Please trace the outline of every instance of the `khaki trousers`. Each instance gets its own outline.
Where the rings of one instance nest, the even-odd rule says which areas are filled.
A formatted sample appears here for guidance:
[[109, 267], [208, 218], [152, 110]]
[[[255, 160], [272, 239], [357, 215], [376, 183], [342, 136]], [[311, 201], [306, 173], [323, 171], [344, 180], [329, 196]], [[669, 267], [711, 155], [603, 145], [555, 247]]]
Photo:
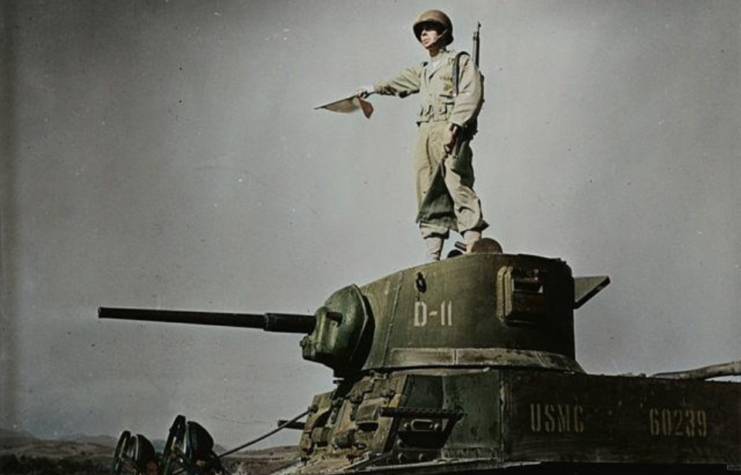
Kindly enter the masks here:
[[483, 218], [479, 199], [473, 189], [474, 175], [472, 164], [472, 154], [469, 138], [460, 138], [453, 151], [449, 154], [445, 152], [444, 143], [445, 132], [449, 125], [447, 121], [420, 123], [413, 158], [413, 164], [416, 177], [416, 187], [419, 212], [418, 217], [419, 226], [423, 237], [436, 236], [448, 237], [450, 228], [461, 233], [470, 230], [484, 230], [488, 225]]

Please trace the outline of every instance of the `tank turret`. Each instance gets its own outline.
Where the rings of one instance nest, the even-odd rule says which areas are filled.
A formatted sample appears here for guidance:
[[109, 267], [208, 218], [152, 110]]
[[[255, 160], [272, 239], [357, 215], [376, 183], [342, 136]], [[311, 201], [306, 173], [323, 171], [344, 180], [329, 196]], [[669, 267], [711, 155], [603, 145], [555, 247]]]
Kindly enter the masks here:
[[561, 260], [532, 256], [478, 253], [399, 271], [362, 287], [350, 285], [332, 294], [313, 316], [275, 313], [253, 314], [114, 308], [99, 308], [99, 318], [255, 328], [276, 332], [307, 333], [301, 344], [304, 359], [331, 367], [339, 378], [364, 371], [429, 367], [468, 367], [511, 366], [534, 367], [567, 371], [582, 371], [574, 358], [573, 310], [583, 304], [609, 283], [608, 277], [573, 278], [569, 266]]

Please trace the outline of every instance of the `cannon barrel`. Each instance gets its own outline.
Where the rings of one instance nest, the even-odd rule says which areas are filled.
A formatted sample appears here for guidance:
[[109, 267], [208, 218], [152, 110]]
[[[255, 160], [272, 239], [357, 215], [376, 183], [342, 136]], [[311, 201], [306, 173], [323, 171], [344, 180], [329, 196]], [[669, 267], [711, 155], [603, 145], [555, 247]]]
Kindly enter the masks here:
[[313, 331], [315, 324], [315, 317], [311, 315], [276, 313], [254, 314], [210, 312], [170, 310], [129, 308], [100, 307], [97, 312], [100, 319], [108, 319], [144, 321], [205, 325], [250, 328], [257, 328], [272, 332], [309, 334]]

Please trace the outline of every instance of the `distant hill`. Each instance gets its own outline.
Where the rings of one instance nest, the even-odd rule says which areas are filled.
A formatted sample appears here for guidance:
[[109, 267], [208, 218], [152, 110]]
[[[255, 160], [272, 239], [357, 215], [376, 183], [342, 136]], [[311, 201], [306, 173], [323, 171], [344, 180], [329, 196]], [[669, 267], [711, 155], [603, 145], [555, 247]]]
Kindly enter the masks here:
[[119, 438], [111, 436], [105, 435], [91, 436], [80, 434], [76, 434], [71, 436], [65, 437], [64, 440], [68, 440], [82, 443], [86, 443], [95, 444], [110, 448], [115, 449], [118, 439]]
[[103, 460], [110, 459], [114, 450], [102, 445], [71, 441], [64, 441], [42, 440], [38, 440], [19, 446], [0, 450], [0, 455], [14, 455], [30, 459], [37, 458], [77, 460]]
[[0, 472], [4, 475], [29, 475], [34, 474], [57, 475], [97, 475], [109, 472], [113, 449], [109, 447], [95, 443], [71, 441], [43, 440], [20, 433], [11, 434], [4, 430], [4, 437], [0, 438]]
[[34, 435], [28, 432], [24, 431], [19, 431], [0, 428], [0, 438], [11, 437], [24, 437], [34, 439], [35, 437]]
[[14, 448], [23, 446], [38, 441], [38, 439], [28, 432], [22, 431], [17, 431], [0, 428], [0, 450]]

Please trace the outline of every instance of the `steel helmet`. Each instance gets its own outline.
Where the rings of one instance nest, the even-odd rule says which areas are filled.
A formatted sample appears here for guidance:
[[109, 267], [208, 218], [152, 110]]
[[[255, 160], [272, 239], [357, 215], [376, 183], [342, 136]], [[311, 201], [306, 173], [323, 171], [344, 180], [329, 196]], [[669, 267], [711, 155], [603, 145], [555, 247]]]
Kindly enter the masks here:
[[195, 421], [188, 421], [185, 436], [184, 450], [185, 455], [193, 461], [206, 461], [213, 450], [214, 442], [212, 437], [206, 429]]
[[413, 26], [413, 30], [416, 38], [419, 42], [422, 31], [422, 25], [426, 23], [435, 23], [441, 26], [443, 30], [442, 34], [444, 45], [446, 46], [453, 42], [453, 26], [449, 17], [443, 12], [439, 10], [429, 10], [421, 13], [418, 17]]

